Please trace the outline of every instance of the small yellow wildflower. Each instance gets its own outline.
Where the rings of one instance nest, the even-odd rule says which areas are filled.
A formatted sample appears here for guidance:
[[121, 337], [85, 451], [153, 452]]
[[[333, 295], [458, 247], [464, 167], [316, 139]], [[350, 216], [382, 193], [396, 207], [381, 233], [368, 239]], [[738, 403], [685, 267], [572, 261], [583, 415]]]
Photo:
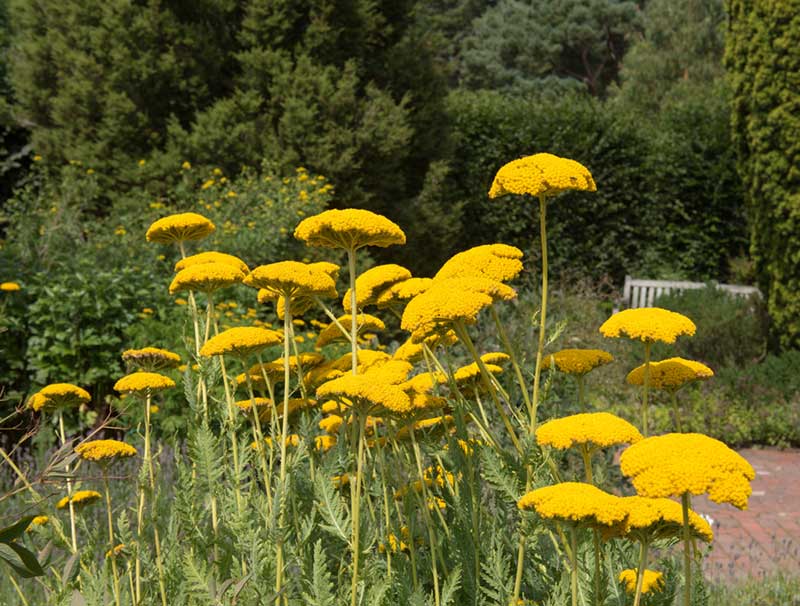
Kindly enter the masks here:
[[174, 278], [169, 287], [170, 294], [185, 290], [211, 292], [220, 288], [242, 282], [245, 278], [245, 274], [242, 270], [228, 263], [211, 262], [191, 265], [179, 271]]
[[245, 358], [271, 346], [280, 344], [282, 340], [281, 334], [275, 331], [258, 327], [235, 327], [227, 330], [211, 338], [200, 350], [200, 355], [207, 357], [215, 355], [223, 355], [230, 354], [241, 358]]
[[102, 497], [98, 492], [91, 490], [85, 490], [74, 492], [71, 499], [67, 496], [65, 496], [56, 503], [56, 509], [63, 509], [68, 507], [70, 501], [72, 502], [73, 507], [79, 508], [90, 504], [100, 500]]
[[35, 411], [51, 410], [56, 408], [78, 406], [88, 403], [91, 399], [90, 394], [85, 390], [72, 384], [66, 383], [58, 383], [48, 385], [32, 396], [29, 401], [29, 406]]
[[181, 166], [181, 169], [184, 170], [191, 170], [192, 166], [190, 162], [188, 161], [184, 161]]
[[127, 350], [122, 353], [122, 360], [130, 365], [150, 371], [160, 370], [166, 368], [175, 368], [180, 364], [181, 360], [179, 355], [173, 352], [163, 349], [152, 347], [147, 347], [140, 349], [133, 349]]
[[105, 557], [107, 558], [116, 557], [125, 550], [125, 544], [119, 544], [114, 547], [106, 552]]
[[0, 284], [0, 291], [8, 292], [12, 292], [22, 290], [19, 284], [15, 282], [4, 282]]
[[[649, 376], [649, 384], [651, 388], [670, 390], [676, 390], [691, 382], [708, 379], [714, 376], [713, 371], [707, 366], [702, 363], [677, 357], [650, 363]], [[632, 370], [625, 379], [630, 385], [642, 385], [644, 378], [644, 364]]]
[[215, 230], [215, 226], [211, 221], [199, 214], [191, 212], [171, 215], [155, 221], [148, 229], [146, 235], [146, 241], [167, 244], [191, 240], [199, 240], [209, 235]]
[[175, 387], [175, 382], [169, 377], [153, 372], [136, 371], [121, 378], [114, 385], [115, 390], [122, 393], [131, 393], [144, 395], [148, 392], [154, 392]]

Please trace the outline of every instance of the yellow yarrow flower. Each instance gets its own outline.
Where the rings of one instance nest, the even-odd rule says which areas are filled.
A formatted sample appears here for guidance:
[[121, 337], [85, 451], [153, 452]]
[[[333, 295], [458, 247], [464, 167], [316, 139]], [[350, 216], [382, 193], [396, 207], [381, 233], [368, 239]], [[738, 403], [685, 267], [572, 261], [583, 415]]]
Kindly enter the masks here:
[[383, 247], [406, 244], [406, 236], [399, 226], [384, 216], [362, 209], [347, 209], [341, 210], [333, 209], [305, 219], [298, 225], [294, 233], [296, 238], [305, 242], [310, 246], [355, 250], [367, 246], [376, 246]]
[[635, 443], [643, 439], [641, 433], [631, 424], [618, 416], [605, 412], [577, 414], [545, 422], [538, 427], [535, 433], [538, 444], [550, 446], [557, 449], [567, 449], [577, 445], [589, 445], [603, 448], [626, 443]]
[[171, 215], [160, 219], [151, 224], [146, 233], [147, 241], [167, 244], [191, 240], [199, 240], [209, 235], [215, 231], [215, 225], [208, 219], [196, 213], [189, 212]]
[[335, 297], [337, 293], [334, 280], [329, 273], [317, 266], [294, 261], [283, 261], [256, 267], [247, 277], [244, 281], [246, 285], [273, 293], [275, 300], [279, 297], [288, 297], [293, 300], [298, 297]]
[[347, 399], [354, 406], [367, 410], [384, 410], [399, 414], [405, 414], [411, 411], [411, 401], [407, 394], [396, 385], [377, 383], [374, 378], [364, 374], [358, 375], [348, 374], [329, 381], [317, 388], [316, 395], [318, 399]]
[[434, 277], [435, 281], [449, 278], [469, 276], [485, 277], [500, 282], [505, 282], [516, 278], [521, 272], [523, 268], [522, 262], [523, 254], [521, 250], [513, 246], [502, 244], [491, 244], [478, 246], [456, 254], [446, 262]]
[[152, 347], [147, 347], [139, 349], [133, 349], [125, 350], [122, 354], [122, 360], [130, 365], [145, 369], [149, 371], [153, 371], [170, 368], [175, 368], [180, 365], [181, 359], [179, 355], [168, 350]]
[[31, 521], [31, 525], [28, 530], [34, 527], [38, 526], [42, 526], [46, 524], [49, 520], [49, 516], [44, 515], [40, 515], [35, 517]]
[[412, 277], [392, 284], [380, 291], [374, 301], [380, 310], [391, 306], [395, 304], [400, 304], [408, 301], [427, 290], [432, 285], [433, 280], [429, 278], [416, 278]]
[[195, 265], [211, 263], [218, 263], [227, 264], [238, 269], [245, 274], [250, 271], [247, 264], [236, 256], [224, 253], [213, 251], [208, 251], [192, 255], [177, 261], [174, 267], [174, 272], [179, 272], [188, 267]]
[[565, 482], [536, 489], [519, 498], [517, 505], [520, 510], [535, 510], [541, 517], [552, 520], [591, 526], [612, 526], [621, 522], [625, 519], [627, 512], [619, 497], [609, 494], [590, 484], [575, 482]]
[[[665, 585], [662, 572], [645, 569], [642, 581], [642, 593], [645, 594], [662, 591]], [[632, 594], [636, 593], [637, 579], [637, 571], [634, 569], [627, 569], [620, 572], [618, 579], [621, 584], [624, 584], [626, 592]]]
[[29, 406], [35, 411], [53, 410], [57, 408], [79, 406], [85, 404], [91, 401], [91, 396], [87, 391], [75, 385], [68, 383], [54, 383], [46, 386], [40, 390], [29, 399]]
[[83, 443], [74, 448], [75, 453], [85, 460], [95, 462], [106, 464], [121, 458], [125, 458], [137, 455], [137, 450], [132, 446], [124, 442], [111, 439], [105, 439], [103, 440], [95, 440]]
[[424, 352], [423, 342], [432, 350], [441, 345], [445, 347], [457, 343], [459, 339], [453, 330], [448, 330], [445, 332], [431, 335], [420, 341], [415, 341], [412, 336], [404, 342], [394, 353], [392, 357], [395, 359], [401, 359], [412, 363], [422, 359]]
[[[668, 498], [649, 498], [638, 496], [622, 497], [623, 506], [627, 508], [627, 516], [617, 529], [605, 535], [607, 537], [628, 535], [637, 540], [649, 542], [656, 539], [679, 537], [683, 529], [683, 510], [681, 504]], [[709, 543], [713, 540], [713, 531], [707, 521], [690, 509], [688, 513], [690, 530], [699, 539]]]
[[646, 438], [631, 446], [622, 453], [620, 463], [621, 472], [630, 478], [637, 492], [644, 497], [661, 497], [680, 496], [687, 493], [697, 495], [708, 493], [709, 499], [718, 503], [729, 503], [740, 509], [745, 509], [752, 490], [750, 484], [756, 475], [752, 466], [740, 455], [721, 442], [702, 434], [692, 433], [673, 433]]
[[691, 336], [695, 334], [696, 326], [690, 319], [681, 314], [664, 309], [654, 307], [652, 308], [641, 308], [624, 310], [612, 316], [601, 325], [600, 332], [607, 337], [620, 337], [625, 336], [645, 342], [661, 341], [667, 343], [674, 343], [677, 337], [683, 335]]
[[504, 284], [487, 278], [466, 277], [453, 278], [436, 282], [426, 291], [411, 300], [404, 310], [401, 321], [401, 328], [412, 333], [412, 339], [418, 341], [434, 332], [449, 328], [454, 322], [462, 322], [466, 324], [475, 324], [480, 311], [489, 306], [496, 300], [510, 300], [516, 297], [516, 291]]
[[67, 508], [71, 500], [73, 507], [77, 508], [85, 506], [100, 500], [102, 497], [98, 492], [91, 490], [84, 490], [73, 493], [72, 498], [65, 496], [56, 503], [56, 509], [62, 509]]
[[209, 262], [207, 263], [191, 265], [180, 271], [173, 279], [169, 287], [170, 294], [185, 290], [207, 292], [212, 292], [220, 288], [243, 282], [245, 278], [244, 272], [238, 268], [226, 263]]
[[152, 372], [138, 371], [127, 375], [118, 380], [114, 385], [114, 389], [119, 392], [126, 393], [133, 393], [139, 395], [144, 395], [148, 392], [154, 392], [175, 387], [175, 382], [167, 376]]
[[[685, 359], [678, 357], [674, 357], [664, 360], [650, 363], [649, 374], [649, 384], [651, 388], [670, 390], [676, 390], [691, 382], [708, 379], [714, 376], [714, 372], [707, 366], [699, 362]], [[642, 385], [644, 380], [644, 372], [645, 366], [641, 365], [633, 370], [627, 375], [626, 380], [630, 385]]]
[[326, 452], [337, 444], [337, 437], [330, 435], [323, 435], [314, 437], [315, 449], [321, 452]]
[[0, 284], [0, 291], [9, 292], [19, 291], [21, 288], [19, 284], [15, 282], [4, 282]]
[[223, 332], [208, 340], [200, 350], [200, 355], [206, 357], [229, 354], [242, 358], [255, 354], [268, 347], [280, 344], [283, 336], [278, 332], [268, 329], [257, 327], [234, 327]]
[[488, 194], [490, 198], [495, 198], [508, 194], [526, 194], [535, 196], [556, 194], [568, 190], [596, 191], [596, 185], [588, 169], [578, 162], [546, 153], [539, 153], [509, 162], [499, 169], [494, 179]]
[[114, 547], [106, 552], [105, 555], [106, 558], [116, 557], [123, 552], [126, 546], [125, 544], [119, 544]]
[[611, 354], [602, 350], [594, 349], [565, 349], [552, 354], [544, 356], [542, 360], [542, 369], [548, 370], [553, 362], [557, 370], [568, 374], [583, 375], [598, 367], [612, 362], [614, 358]]
[[[396, 283], [410, 279], [412, 275], [408, 269], [396, 264], [386, 264], [373, 267], [359, 275], [355, 282], [356, 292], [356, 304], [359, 309], [376, 302], [378, 294], [385, 289]], [[351, 290], [348, 288], [342, 300], [344, 312], [351, 313]]]
[[[322, 330], [317, 337], [316, 343], [316, 347], [320, 348], [332, 342], [349, 339], [349, 333], [344, 335], [336, 323], [332, 322]], [[357, 315], [357, 334], [362, 334], [366, 332], [373, 332], [382, 331], [386, 328], [384, 322], [378, 317], [363, 313]], [[336, 319], [343, 327], [349, 327], [353, 317], [348, 313]]]

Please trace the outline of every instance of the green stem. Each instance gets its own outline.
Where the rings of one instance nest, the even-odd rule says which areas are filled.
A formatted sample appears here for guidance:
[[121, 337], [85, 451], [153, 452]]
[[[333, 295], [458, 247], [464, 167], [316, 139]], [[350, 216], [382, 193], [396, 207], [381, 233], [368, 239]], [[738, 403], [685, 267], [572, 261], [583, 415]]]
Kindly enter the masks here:
[[573, 524], [570, 530], [570, 538], [571, 582], [572, 606], [578, 606], [578, 569], [577, 546], [577, 529]]
[[644, 437], [648, 437], [648, 413], [649, 403], [648, 399], [649, 395], [650, 371], [651, 344], [649, 341], [645, 341], [645, 358], [644, 367], [643, 390], [642, 421], [642, 433]]
[[[77, 553], [76, 523], [75, 518], [74, 507], [72, 501], [72, 485], [70, 477], [70, 468], [69, 464], [65, 464], [65, 469], [67, 477], [67, 487], [69, 500], [68, 504], [69, 508], [72, 549], [73, 553]], [[62, 448], [66, 445], [66, 439], [63, 418], [63, 410], [59, 409], [58, 413], [59, 419], [59, 427], [61, 444]]]
[[585, 384], [584, 380], [586, 375], [580, 374], [576, 376], [578, 391], [578, 402], [577, 402], [579, 410], [585, 410]]
[[534, 435], [536, 427], [536, 415], [538, 410], [541, 369], [545, 340], [545, 335], [548, 288], [548, 266], [546, 224], [546, 198], [543, 194], [539, 196], [540, 233], [542, 257], [542, 286], [539, 333], [534, 379], [532, 403], [532, 413], [530, 421], [530, 435]]
[[688, 493], [682, 493], [681, 498], [683, 517], [684, 562], [685, 583], [684, 588], [684, 602], [683, 606], [690, 606], [691, 602], [691, 547], [689, 517], [689, 497]]
[[593, 531], [594, 563], [594, 598], [595, 606], [600, 606], [601, 602], [600, 590], [601, 586], [601, 555], [600, 534], [596, 527]]
[[512, 346], [494, 305], [491, 305], [490, 309], [494, 322], [502, 341], [504, 347], [510, 358], [518, 383], [520, 387], [523, 399], [529, 414], [532, 414], [531, 402], [527, 387], [520, 367], [518, 363]]
[[256, 450], [259, 455], [261, 460], [263, 478], [267, 498], [268, 510], [268, 515], [272, 516], [271, 478], [265, 451], [265, 443], [260, 421], [259, 412], [257, 408], [249, 370], [243, 360], [245, 368], [245, 376], [248, 393], [251, 403], [251, 410], [253, 417], [253, 430], [255, 441], [257, 446]]
[[[351, 301], [351, 328], [350, 333], [352, 364], [352, 374], [357, 375], [358, 356], [357, 352], [358, 348], [357, 343], [357, 315], [358, 313], [356, 305], [357, 298], [356, 293], [356, 266], [355, 249], [348, 249], [348, 262], [350, 283]], [[355, 599], [355, 592], [352, 597]]]
[[360, 551], [360, 504], [363, 469], [365, 437], [366, 412], [358, 410], [354, 408], [352, 413], [357, 416], [358, 428], [358, 448], [357, 455], [355, 484], [351, 491], [352, 513], [352, 537], [351, 535], [353, 568], [351, 590], [351, 606], [357, 606], [358, 582], [358, 571]]
[[284, 298], [285, 302], [284, 319], [284, 384], [282, 425], [280, 439], [281, 464], [279, 477], [278, 490], [276, 497], [279, 508], [279, 534], [276, 547], [276, 593], [280, 593], [282, 585], [284, 559], [282, 531], [285, 517], [285, 502], [288, 492], [285, 488], [287, 466], [286, 459], [286, 443], [288, 435], [289, 399], [290, 391], [290, 342], [292, 335], [292, 323], [291, 296], [287, 294]]
[[105, 491], [110, 549], [110, 555], [112, 570], [113, 584], [113, 588], [116, 606], [121, 606], [120, 595], [119, 581], [117, 573], [116, 560], [114, 552], [115, 543], [114, 538], [110, 491], [108, 480], [107, 469], [103, 467], [102, 473]]
[[636, 582], [636, 588], [634, 602], [634, 606], [638, 606], [641, 598], [644, 577], [646, 569], [649, 545], [647, 540], [643, 540], [641, 546], [639, 566], [636, 572], [637, 577]]
[[[440, 602], [440, 592], [437, 565], [438, 549], [432, 522], [429, 514], [428, 505], [430, 497], [428, 493], [423, 470], [420, 450], [415, 438], [415, 432], [412, 425], [409, 432], [414, 452], [417, 469], [421, 484], [422, 502], [421, 506], [428, 533], [431, 555], [431, 559], [432, 573], [434, 585], [434, 598], [435, 606], [439, 606]], [[437, 506], [434, 500], [434, 507], [438, 507]]]

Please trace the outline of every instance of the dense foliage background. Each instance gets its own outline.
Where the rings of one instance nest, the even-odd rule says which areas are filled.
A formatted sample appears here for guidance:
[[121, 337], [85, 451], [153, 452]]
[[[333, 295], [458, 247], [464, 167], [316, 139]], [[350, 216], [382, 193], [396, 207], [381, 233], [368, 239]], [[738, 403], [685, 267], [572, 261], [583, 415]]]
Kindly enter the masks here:
[[[430, 275], [448, 256], [471, 245], [504, 241], [537, 256], [536, 212], [518, 199], [489, 200], [486, 193], [496, 169], [512, 158], [543, 150], [579, 160], [591, 170], [600, 188], [594, 196], [565, 195], [550, 207], [551, 271], [566, 284], [589, 282], [607, 297], [627, 275], [760, 284], [770, 305], [772, 344], [792, 348], [798, 337], [795, 236], [797, 181], [789, 149], [798, 99], [791, 41], [800, 29], [798, 18], [779, 19], [778, 3], [711, 0], [584, 1], [500, 0], [373, 1], [369, 0], [241, 0], [102, 2], [2, 0], [0, 12], [0, 281], [17, 280], [23, 291], [4, 297], [0, 341], [0, 383], [13, 401], [71, 368], [73, 379], [92, 385], [99, 403], [119, 367], [118, 352], [125, 338], [143, 333], [136, 320], [157, 321], [172, 304], [155, 282], [154, 268], [172, 261], [142, 239], [148, 222], [171, 212], [196, 209], [211, 215], [221, 229], [215, 245], [253, 264], [303, 256], [290, 235], [301, 214], [330, 206], [371, 208], [402, 224], [410, 244], [391, 258], [420, 275]], [[773, 19], [783, 27], [774, 61], [750, 48], [758, 43], [769, 51]]]

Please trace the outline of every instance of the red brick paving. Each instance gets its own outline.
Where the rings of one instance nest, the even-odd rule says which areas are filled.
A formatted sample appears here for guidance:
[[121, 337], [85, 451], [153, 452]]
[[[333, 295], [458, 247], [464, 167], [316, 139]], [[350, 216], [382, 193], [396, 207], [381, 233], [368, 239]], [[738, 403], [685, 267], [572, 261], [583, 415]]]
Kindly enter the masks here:
[[704, 497], [693, 498], [693, 507], [697, 512], [711, 517], [715, 537], [712, 549], [705, 559], [704, 566], [707, 579], [719, 581], [740, 580], [748, 577], [759, 578], [777, 571], [800, 574], [800, 450], [746, 449], [739, 452], [754, 466], [757, 475], [752, 483], [753, 490], [747, 510], [741, 511], [730, 505], [713, 503]]

